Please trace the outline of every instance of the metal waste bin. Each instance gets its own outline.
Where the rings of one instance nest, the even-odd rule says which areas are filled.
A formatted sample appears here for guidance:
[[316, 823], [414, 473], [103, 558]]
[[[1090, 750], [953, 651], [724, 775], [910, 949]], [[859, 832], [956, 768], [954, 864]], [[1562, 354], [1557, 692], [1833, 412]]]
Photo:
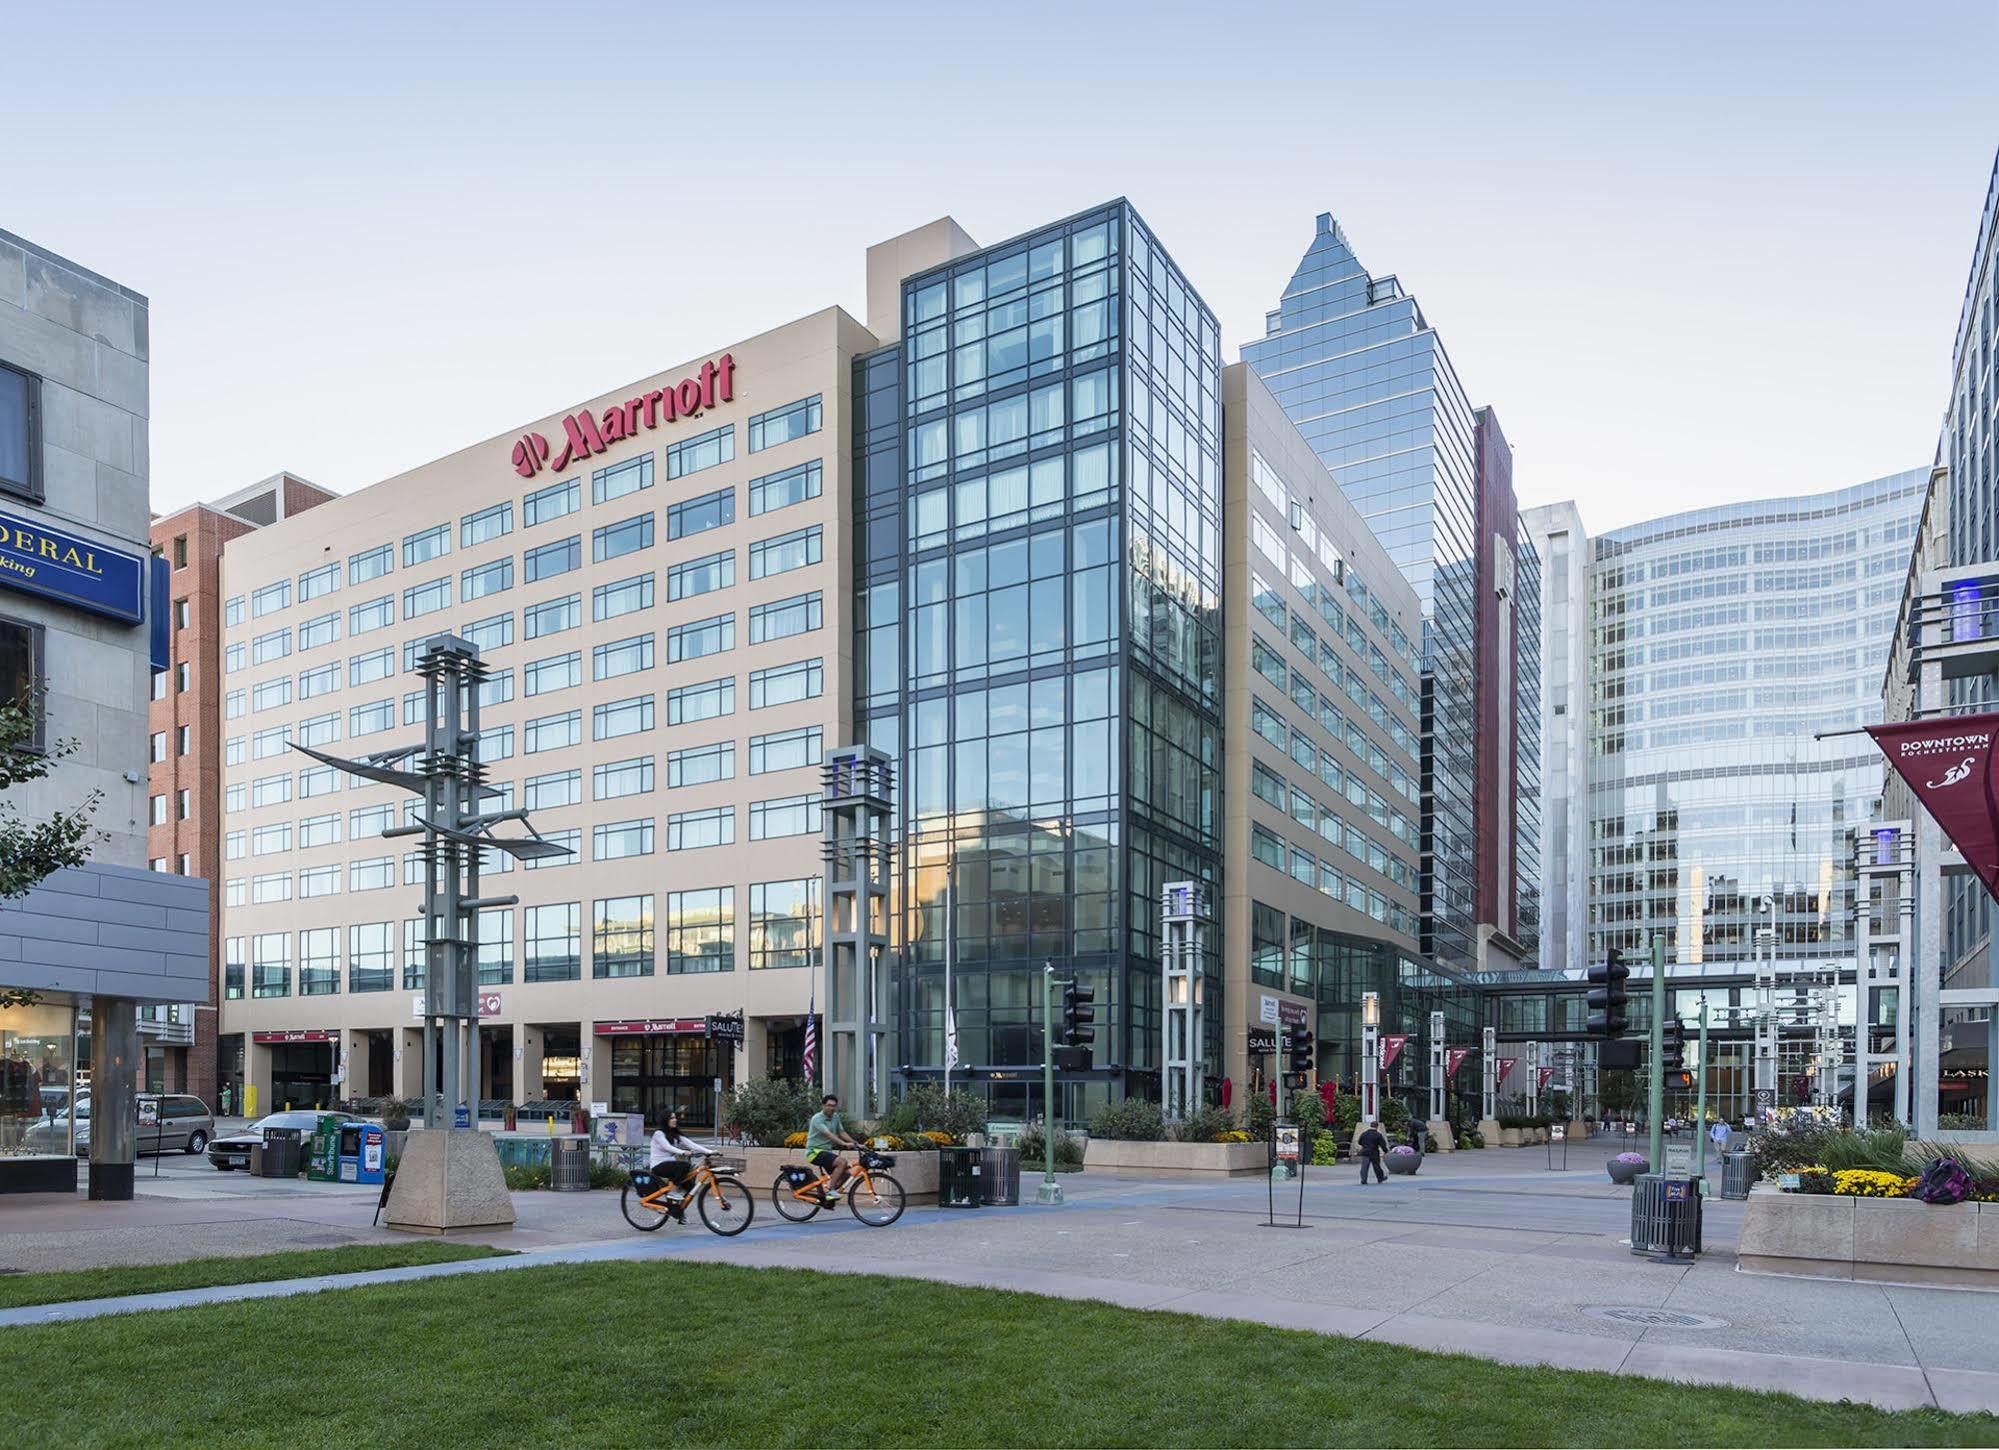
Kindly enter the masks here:
[[1721, 1197], [1725, 1199], [1747, 1199], [1752, 1184], [1757, 1178], [1754, 1155], [1746, 1150], [1723, 1153], [1723, 1165]]
[[984, 1200], [982, 1189], [982, 1157], [985, 1150], [962, 1147], [940, 1147], [939, 1152], [939, 1173], [938, 1204], [939, 1208], [977, 1208]]
[[996, 1146], [980, 1149], [981, 1187], [983, 1203], [993, 1206], [1017, 1206], [1020, 1201], [1020, 1153], [1016, 1146]]
[[270, 1178], [296, 1178], [303, 1167], [303, 1131], [298, 1129], [272, 1128], [265, 1130], [258, 1176]]
[[1665, 1253], [1676, 1256], [1692, 1256], [1701, 1252], [1701, 1200], [1700, 1179], [1641, 1174], [1633, 1181], [1630, 1250], [1635, 1254]]
[[557, 1191], [587, 1191], [590, 1186], [590, 1141], [585, 1137], [564, 1137], [550, 1140], [551, 1164], [551, 1187]]

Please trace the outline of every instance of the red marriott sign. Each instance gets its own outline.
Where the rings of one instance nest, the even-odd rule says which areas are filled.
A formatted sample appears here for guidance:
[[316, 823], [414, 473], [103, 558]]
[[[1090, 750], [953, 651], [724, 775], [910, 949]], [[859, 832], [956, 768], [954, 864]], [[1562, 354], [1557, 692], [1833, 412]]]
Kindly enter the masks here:
[[554, 447], [540, 432], [525, 433], [512, 450], [512, 463], [519, 476], [531, 478], [544, 468], [557, 472], [605, 451], [613, 444], [637, 436], [639, 431], [693, 416], [733, 399], [733, 355], [727, 354], [702, 364], [697, 373], [672, 385], [648, 391], [625, 402], [611, 404], [594, 413], [585, 408], [562, 418], [563, 441]]
[[1865, 727], [1870, 736], [1992, 895], [1999, 898], [1999, 798], [1995, 798], [1995, 741], [1999, 739], [1999, 713], [1984, 713]]

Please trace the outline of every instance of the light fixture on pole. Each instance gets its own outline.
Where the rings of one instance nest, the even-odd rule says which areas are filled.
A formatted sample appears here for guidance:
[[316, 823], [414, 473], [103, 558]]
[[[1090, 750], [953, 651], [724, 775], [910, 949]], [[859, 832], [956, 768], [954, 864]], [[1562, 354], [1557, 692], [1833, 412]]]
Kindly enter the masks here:
[[1380, 1060], [1379, 1048], [1380, 1000], [1377, 992], [1364, 992], [1361, 999], [1362, 1015], [1362, 1089], [1361, 1118], [1363, 1125], [1371, 1125], [1379, 1121], [1379, 1082]]

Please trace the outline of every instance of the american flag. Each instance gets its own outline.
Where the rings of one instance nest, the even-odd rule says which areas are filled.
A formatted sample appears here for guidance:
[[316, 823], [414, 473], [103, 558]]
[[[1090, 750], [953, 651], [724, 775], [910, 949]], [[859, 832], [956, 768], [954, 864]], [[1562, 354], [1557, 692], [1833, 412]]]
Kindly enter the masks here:
[[816, 1027], [816, 984], [809, 990], [808, 1013], [805, 1025], [802, 1061], [804, 1078], [808, 1084], [814, 1082], [817, 1038]]

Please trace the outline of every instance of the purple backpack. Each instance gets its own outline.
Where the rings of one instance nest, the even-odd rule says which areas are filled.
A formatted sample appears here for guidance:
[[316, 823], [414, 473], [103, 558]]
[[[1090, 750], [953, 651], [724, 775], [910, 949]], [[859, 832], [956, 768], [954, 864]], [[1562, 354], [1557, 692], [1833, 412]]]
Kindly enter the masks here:
[[1972, 1181], [1964, 1169], [1954, 1158], [1942, 1157], [1929, 1164], [1922, 1174], [1912, 1196], [1930, 1204], [1953, 1204], [1965, 1201], [1972, 1193]]

